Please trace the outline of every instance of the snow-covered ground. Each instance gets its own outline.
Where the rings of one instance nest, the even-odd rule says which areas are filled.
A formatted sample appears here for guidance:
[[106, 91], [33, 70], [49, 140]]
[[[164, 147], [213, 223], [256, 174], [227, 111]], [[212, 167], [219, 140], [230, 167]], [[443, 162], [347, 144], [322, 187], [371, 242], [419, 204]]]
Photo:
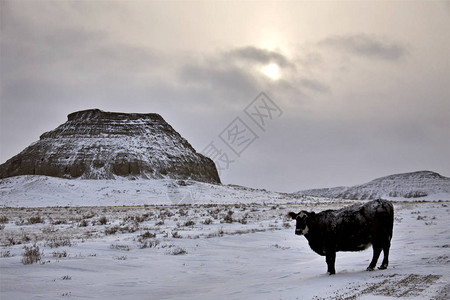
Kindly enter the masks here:
[[293, 194], [280, 193], [232, 185], [218, 185], [192, 181], [183, 181], [170, 179], [152, 180], [130, 180], [126, 179], [108, 180], [72, 180], [45, 176], [25, 175], [0, 180], [0, 207], [35, 207], [58, 206], [122, 206], [178, 204], [210, 204], [263, 203], [309, 202], [313, 203], [319, 202], [337, 202], [336, 200], [307, 197]]
[[[149, 193], [153, 186], [138, 183], [140, 192], [135, 189], [122, 190], [116, 186], [107, 186], [95, 180], [90, 190], [80, 191], [79, 202], [66, 202], [74, 197], [78, 182], [72, 181], [73, 189], [53, 190], [47, 179], [38, 180], [29, 185], [39, 185], [41, 190], [48, 186], [48, 196], [32, 194], [23, 181], [24, 192], [7, 193], [7, 182], [1, 184], [0, 233], [0, 299], [275, 299], [448, 299], [450, 290], [450, 240], [449, 201], [435, 202], [395, 202], [395, 221], [389, 269], [381, 271], [365, 272], [372, 251], [338, 253], [336, 265], [337, 275], [327, 276], [325, 260], [310, 249], [305, 238], [294, 235], [294, 222], [285, 218], [288, 211], [333, 209], [349, 204], [335, 201], [315, 201], [310, 198], [293, 198], [287, 195], [236, 187], [230, 188], [218, 186], [215, 193], [208, 190], [190, 191], [191, 199], [199, 203], [186, 205], [182, 194], [194, 185], [177, 185], [172, 192], [183, 205], [175, 205], [171, 195], [170, 181], [156, 184], [161, 189], [159, 196], [145, 202], [132, 193]], [[23, 264], [25, 246], [35, 249], [39, 247], [40, 259], [37, 263]], [[43, 197], [34, 208], [28, 197]], [[121, 206], [124, 199], [132, 200], [129, 206]], [[67, 193], [67, 199], [58, 199]], [[70, 205], [66, 207], [45, 207]]]
[[[0, 207], [8, 207], [87, 206], [124, 206], [190, 204], [231, 204], [242, 203], [246, 204], [253, 203], [279, 204], [292, 203], [312, 204], [321, 203], [354, 203], [354, 200], [348, 200], [300, 195], [295, 193], [281, 193], [233, 185], [217, 185], [194, 181], [166, 179], [156, 180], [130, 180], [122, 177], [116, 180], [94, 180], [66, 179], [44, 176], [26, 175], [8, 178], [0, 180]], [[404, 198], [382, 197], [387, 200], [397, 201], [408, 201], [417, 202], [421, 200], [432, 201], [450, 200], [450, 193], [435, 193], [433, 197], [417, 198]]]

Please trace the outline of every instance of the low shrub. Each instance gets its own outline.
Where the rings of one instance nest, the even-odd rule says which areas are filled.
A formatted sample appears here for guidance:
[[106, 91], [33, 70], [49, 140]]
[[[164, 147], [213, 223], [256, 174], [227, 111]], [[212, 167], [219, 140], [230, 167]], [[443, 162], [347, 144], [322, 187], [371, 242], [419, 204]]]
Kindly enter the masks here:
[[203, 223], [203, 224], [208, 225], [213, 223], [213, 221], [209, 218], [208, 218], [204, 220]]
[[233, 217], [232, 219], [233, 211], [229, 210], [227, 214], [224, 218], [223, 221], [226, 223], [233, 223]]
[[100, 225], [106, 225], [108, 221], [108, 220], [105, 216], [101, 216], [103, 217], [100, 217], [98, 221]]
[[176, 247], [172, 249], [169, 253], [169, 254], [174, 255], [184, 255], [188, 253], [186, 250], [186, 249], [180, 247]]
[[65, 250], [61, 252], [56, 252], [56, 251], [52, 253], [52, 256], [56, 258], [61, 258], [66, 257], [68, 256], [66, 251]]
[[110, 248], [112, 249], [124, 251], [130, 251], [130, 247], [128, 245], [112, 244], [111, 244]]
[[181, 234], [180, 236], [179, 233], [177, 231], [173, 231], [172, 233], [172, 237], [175, 238], [182, 238]]
[[87, 227], [89, 223], [84, 219], [80, 222], [79, 227]]
[[185, 226], [194, 226], [195, 224], [195, 222], [191, 220], [189, 220], [185, 222], [184, 225]]
[[27, 222], [28, 224], [32, 224], [45, 223], [45, 220], [40, 216], [35, 216], [28, 218]]
[[24, 246], [24, 249], [25, 251], [23, 255], [22, 262], [24, 265], [36, 263], [41, 261], [41, 253], [39, 247], [36, 245], [32, 245], [34, 246]]
[[137, 237], [145, 239], [151, 238], [155, 238], [156, 236], [156, 234], [154, 233], [149, 232], [151, 231], [147, 231]]
[[51, 239], [45, 242], [45, 246], [48, 247], [52, 248], [56, 248], [64, 246], [68, 246], [68, 247], [72, 246], [72, 242], [68, 238], [64, 239], [65, 238], [60, 239], [54, 238], [55, 239]]
[[154, 248], [160, 244], [160, 241], [157, 239], [153, 239], [155, 240], [141, 240], [140, 243], [139, 248], [141, 249], [150, 248]]
[[113, 226], [105, 229], [105, 235], [111, 235], [116, 234], [119, 229], [119, 226], [115, 225], [117, 226]]

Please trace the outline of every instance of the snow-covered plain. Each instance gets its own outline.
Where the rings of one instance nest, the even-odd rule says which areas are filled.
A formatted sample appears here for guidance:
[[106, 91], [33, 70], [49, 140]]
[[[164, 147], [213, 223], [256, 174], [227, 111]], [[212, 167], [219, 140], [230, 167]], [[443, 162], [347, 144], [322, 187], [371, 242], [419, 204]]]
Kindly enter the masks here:
[[[92, 181], [92, 185], [75, 180], [61, 182], [57, 179], [38, 176], [30, 178], [18, 178], [0, 181], [0, 299], [244, 299], [449, 299], [450, 285], [450, 241], [449, 200], [430, 202], [415, 201], [395, 202], [395, 221], [389, 269], [381, 271], [365, 272], [372, 255], [371, 249], [361, 252], [338, 252], [336, 263], [337, 275], [327, 276], [325, 260], [310, 249], [305, 238], [294, 235], [295, 222], [285, 218], [288, 211], [335, 209], [354, 202], [310, 198], [237, 187], [213, 186], [196, 183], [179, 183], [166, 180], [150, 183], [135, 182], [125, 188], [123, 183], [108, 186], [100, 181]], [[40, 259], [37, 263], [23, 265], [24, 246], [39, 247]], [[11, 188], [12, 184], [23, 187], [23, 192]]]
[[[35, 207], [58, 206], [122, 206], [180, 204], [216, 204], [255, 203], [275, 203], [298, 202], [298, 201], [316, 203], [319, 199], [292, 194], [280, 193], [232, 185], [217, 185], [194, 181], [184, 181], [168, 179], [154, 180], [130, 180], [121, 178], [116, 180], [72, 180], [45, 176], [25, 175], [0, 180], [0, 207]], [[321, 199], [321, 202], [336, 202], [336, 200], [326, 199]]]

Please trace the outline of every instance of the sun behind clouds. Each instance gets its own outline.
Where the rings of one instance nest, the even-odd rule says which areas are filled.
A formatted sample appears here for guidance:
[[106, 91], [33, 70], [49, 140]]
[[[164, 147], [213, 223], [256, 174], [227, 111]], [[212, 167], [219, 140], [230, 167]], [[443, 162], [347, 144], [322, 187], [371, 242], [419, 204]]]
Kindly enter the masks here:
[[271, 63], [269, 64], [264, 66], [261, 70], [262, 73], [268, 77], [273, 80], [277, 80], [281, 77], [280, 70], [279, 66], [275, 63]]

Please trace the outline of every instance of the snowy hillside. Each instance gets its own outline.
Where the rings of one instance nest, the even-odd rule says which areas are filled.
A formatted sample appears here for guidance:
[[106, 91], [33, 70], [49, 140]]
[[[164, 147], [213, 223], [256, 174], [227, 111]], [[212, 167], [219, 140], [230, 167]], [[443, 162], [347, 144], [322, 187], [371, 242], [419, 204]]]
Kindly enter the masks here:
[[37, 175], [28, 175], [11, 177], [0, 180], [0, 207], [35, 207], [58, 206], [102, 206], [188, 204], [215, 204], [254, 203], [298, 203], [333, 202], [337, 199], [361, 200], [379, 198], [394, 200], [450, 200], [450, 179], [433, 172], [416, 172], [389, 176], [373, 180], [369, 183], [348, 188], [342, 187], [304, 191], [292, 194], [273, 192], [261, 189], [254, 189], [240, 186], [212, 184], [190, 180], [156, 179], [149, 180], [143, 179], [131, 180], [119, 177], [115, 180], [96, 180], [68, 179]]
[[146, 180], [129, 180], [124, 178], [115, 180], [95, 180], [67, 179], [34, 175], [27, 175], [8, 178], [0, 180], [0, 207], [35, 207], [58, 206], [102, 206], [143, 205], [188, 204], [210, 204], [263, 203], [295, 202], [300, 200], [313, 202], [317, 199], [307, 199], [302, 196], [291, 194], [280, 193], [231, 185], [219, 185], [187, 180], [160, 179]]
[[387, 199], [401, 199], [399, 198], [409, 199], [444, 200], [450, 199], [450, 178], [446, 177], [434, 172], [428, 171], [420, 171], [409, 173], [397, 174], [384, 177], [378, 178], [367, 183], [350, 187], [341, 187], [329, 188], [306, 190], [297, 192], [297, 194], [310, 196], [349, 199], [361, 200], [382, 198]]

